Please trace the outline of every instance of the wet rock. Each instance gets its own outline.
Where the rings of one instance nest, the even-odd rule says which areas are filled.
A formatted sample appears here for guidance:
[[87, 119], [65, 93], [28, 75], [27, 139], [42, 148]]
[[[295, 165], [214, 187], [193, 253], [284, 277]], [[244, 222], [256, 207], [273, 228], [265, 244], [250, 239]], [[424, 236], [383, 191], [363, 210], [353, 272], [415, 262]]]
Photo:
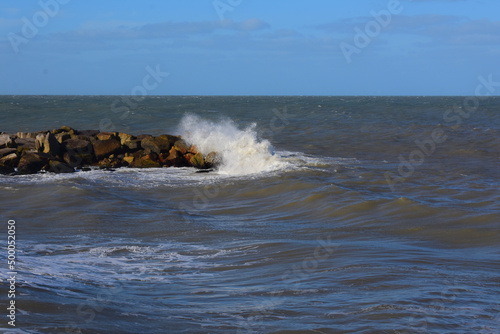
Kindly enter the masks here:
[[97, 139], [102, 140], [117, 139], [119, 140], [118, 134], [115, 132], [100, 132], [100, 133], [96, 135]]
[[127, 165], [131, 165], [135, 159], [135, 157], [131, 156], [127, 156], [123, 158], [123, 161], [127, 163]]
[[60, 144], [61, 144], [65, 141], [71, 138], [71, 135], [67, 133], [58, 133], [60, 134], [55, 134], [55, 137]]
[[166, 137], [145, 137], [141, 142], [141, 147], [144, 149], [148, 149], [158, 154], [168, 152], [172, 146], [170, 143], [169, 139]]
[[46, 153], [54, 156], [58, 156], [60, 153], [61, 149], [61, 145], [57, 140], [54, 134], [53, 134], [49, 132], [45, 134], [40, 134], [36, 137], [35, 142], [37, 151], [40, 152]]
[[139, 159], [134, 160], [130, 165], [130, 167], [139, 168], [150, 168], [161, 167], [160, 163], [158, 161], [154, 160], [154, 156], [150, 155], [145, 155], [147, 156], [144, 156]]
[[126, 142], [137, 138], [129, 134], [123, 133], [119, 132], [121, 133], [118, 133], [118, 137], [120, 141], [121, 145], [125, 145]]
[[51, 160], [49, 163], [49, 166], [48, 171], [55, 173], [72, 173], [74, 172], [74, 168], [67, 164], [63, 162], [55, 160]]
[[141, 149], [141, 140], [139, 139], [131, 139], [124, 142], [123, 145], [125, 149], [131, 152]]
[[91, 137], [95, 137], [101, 132], [98, 130], [80, 130], [79, 132], [78, 130], [78, 135], [82, 136]]
[[13, 136], [9, 134], [4, 134], [0, 135], [0, 148], [10, 148], [15, 147], [15, 144], [13, 140], [14, 136]]
[[106, 169], [117, 168], [122, 167], [127, 165], [123, 160], [115, 158], [106, 158], [102, 160], [98, 162], [98, 164], [101, 169]]
[[16, 152], [18, 150], [15, 148], [2, 148], [4, 149], [0, 149], [0, 158], [1, 158], [8, 155]]
[[19, 162], [19, 156], [15, 153], [10, 153], [1, 158], [0, 159], [0, 165], [3, 165], [11, 167], [17, 167], [17, 166]]
[[49, 156], [43, 153], [33, 152], [25, 152], [20, 159], [18, 166], [18, 170], [17, 174], [19, 175], [34, 174], [38, 172], [49, 162], [50, 158]]
[[21, 154], [26, 151], [35, 151], [36, 149], [36, 143], [35, 138], [15, 138], [15, 146], [16, 144], [18, 154]]
[[108, 139], [104, 140], [97, 140], [93, 145], [94, 150], [97, 160], [102, 160], [100, 159], [106, 158], [113, 154], [116, 154], [121, 152], [121, 145], [119, 140], [117, 139]]
[[89, 141], [73, 138], [63, 142], [63, 147], [66, 152], [64, 155], [64, 161], [71, 166], [76, 167], [81, 166], [84, 164], [91, 164], [95, 162], [95, 158], [94, 154], [93, 145]]
[[15, 169], [13, 167], [9, 166], [7, 166], [0, 164], [0, 174], [3, 175], [10, 175], [14, 173], [15, 171]]
[[202, 154], [198, 152], [199, 153], [193, 154], [189, 161], [190, 165], [196, 168], [201, 169], [205, 168], [205, 162]]
[[188, 166], [188, 165], [182, 154], [173, 147], [169, 152], [169, 154], [164, 161], [164, 165], [170, 167], [184, 167]]
[[216, 167], [221, 164], [222, 160], [220, 156], [220, 155], [215, 152], [210, 152], [205, 158], [205, 163], [207, 168], [212, 168]]
[[187, 153], [190, 149], [190, 147], [184, 140], [180, 139], [181, 140], [177, 140], [174, 145], [174, 148], [183, 155]]
[[161, 135], [158, 138], [169, 141], [171, 147], [174, 146], [175, 142], [181, 139], [181, 137], [180, 136], [176, 136], [165, 134]]

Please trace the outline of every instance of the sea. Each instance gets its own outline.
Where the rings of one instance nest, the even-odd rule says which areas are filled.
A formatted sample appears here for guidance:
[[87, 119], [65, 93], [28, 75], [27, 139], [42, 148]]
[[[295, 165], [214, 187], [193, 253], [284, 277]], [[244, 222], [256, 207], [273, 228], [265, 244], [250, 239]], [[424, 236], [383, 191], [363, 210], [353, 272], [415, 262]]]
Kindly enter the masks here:
[[[0, 176], [0, 244], [0, 332], [5, 333], [325, 333], [500, 333], [500, 98], [443, 97], [267, 96], [0, 96], [0, 132], [13, 133], [55, 129], [65, 125], [80, 130], [122, 131], [130, 134], [181, 135], [205, 154], [216, 150], [222, 157], [221, 166], [203, 174], [192, 168], [91, 170], [65, 174], [42, 173], [22, 176]], [[15, 234], [15, 249], [8, 246], [8, 235]], [[15, 312], [7, 309], [15, 301]], [[14, 267], [7, 265], [15, 257]]]

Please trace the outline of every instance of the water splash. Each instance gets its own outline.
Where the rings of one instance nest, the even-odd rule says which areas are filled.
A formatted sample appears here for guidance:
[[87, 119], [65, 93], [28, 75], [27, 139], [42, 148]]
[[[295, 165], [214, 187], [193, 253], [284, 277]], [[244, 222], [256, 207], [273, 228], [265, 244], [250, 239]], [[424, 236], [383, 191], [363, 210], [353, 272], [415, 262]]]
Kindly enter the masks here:
[[271, 171], [283, 168], [286, 163], [280, 159], [280, 157], [274, 154], [273, 148], [269, 141], [265, 140], [258, 140], [255, 123], [244, 129], [240, 129], [231, 119], [223, 119], [217, 122], [203, 119], [196, 115], [190, 114], [183, 117], [180, 124], [180, 132], [185, 140], [192, 144], [196, 145], [199, 151], [205, 155], [213, 151], [218, 152], [221, 158], [222, 162], [218, 169], [218, 173], [232, 175], [245, 175]]

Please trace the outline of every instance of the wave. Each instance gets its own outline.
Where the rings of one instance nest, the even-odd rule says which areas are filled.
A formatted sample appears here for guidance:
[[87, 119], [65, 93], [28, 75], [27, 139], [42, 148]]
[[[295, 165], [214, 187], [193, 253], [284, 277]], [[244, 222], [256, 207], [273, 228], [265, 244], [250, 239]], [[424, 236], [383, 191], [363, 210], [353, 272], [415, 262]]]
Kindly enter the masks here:
[[259, 140], [257, 135], [255, 123], [244, 129], [240, 129], [231, 119], [222, 119], [218, 122], [207, 120], [193, 114], [189, 114], [184, 116], [180, 124], [180, 132], [187, 142], [194, 145], [205, 155], [211, 152], [217, 152], [220, 156], [222, 161], [217, 171], [222, 174], [239, 176], [272, 171], [282, 169], [288, 164], [275, 154], [272, 144], [267, 140]]

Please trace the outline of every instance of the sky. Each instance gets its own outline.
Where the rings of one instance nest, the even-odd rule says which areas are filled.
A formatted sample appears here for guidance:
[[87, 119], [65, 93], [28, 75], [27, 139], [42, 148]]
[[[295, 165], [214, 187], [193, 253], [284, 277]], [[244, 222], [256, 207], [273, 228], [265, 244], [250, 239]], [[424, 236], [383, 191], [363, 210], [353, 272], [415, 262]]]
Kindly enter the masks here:
[[419, 95], [473, 95], [480, 76], [500, 83], [500, 0], [333, 0], [288, 1], [266, 0], [102, 0], [3, 0], [0, 4], [0, 94], [97, 95]]

